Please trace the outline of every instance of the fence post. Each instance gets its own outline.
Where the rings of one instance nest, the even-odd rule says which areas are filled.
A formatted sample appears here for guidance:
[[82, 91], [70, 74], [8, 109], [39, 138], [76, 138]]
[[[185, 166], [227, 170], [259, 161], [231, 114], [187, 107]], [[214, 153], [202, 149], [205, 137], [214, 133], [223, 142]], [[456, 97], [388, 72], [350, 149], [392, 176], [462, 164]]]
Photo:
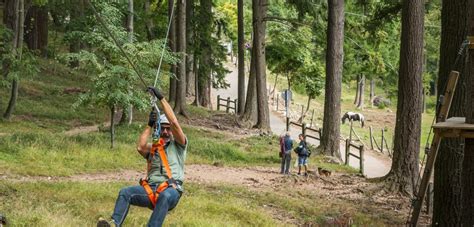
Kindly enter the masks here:
[[373, 140], [372, 133], [372, 128], [370, 125], [369, 127], [370, 141], [371, 149], [374, 150], [373, 143], [372, 138]]
[[364, 174], [364, 145], [361, 145], [360, 148], [360, 172], [363, 176]]
[[310, 127], [313, 128], [313, 124], [314, 114], [314, 108], [312, 111], [311, 122]]
[[290, 118], [288, 117], [286, 117], [286, 131], [289, 131], [290, 129]]
[[349, 140], [352, 141], [352, 134], [353, 120], [350, 120], [350, 129]]
[[382, 133], [381, 148], [381, 153], [383, 153], [384, 138], [384, 130], [382, 127]]
[[304, 123], [302, 123], [302, 132], [304, 140], [306, 141], [306, 124]]
[[227, 100], [226, 109], [226, 113], [229, 113], [230, 103], [230, 97], [228, 97]]
[[346, 147], [345, 152], [345, 165], [349, 165], [349, 161], [350, 145], [350, 140], [348, 139], [346, 139], [346, 143], [345, 146], [346, 144], [345, 149]]
[[234, 112], [237, 116], [237, 100], [239, 99], [235, 99], [234, 102]]
[[276, 111], [280, 110], [279, 109], [279, 97], [281, 96], [277, 95], [277, 100], [276, 107]]
[[218, 95], [217, 98], [217, 111], [221, 110], [220, 109], [220, 95]]

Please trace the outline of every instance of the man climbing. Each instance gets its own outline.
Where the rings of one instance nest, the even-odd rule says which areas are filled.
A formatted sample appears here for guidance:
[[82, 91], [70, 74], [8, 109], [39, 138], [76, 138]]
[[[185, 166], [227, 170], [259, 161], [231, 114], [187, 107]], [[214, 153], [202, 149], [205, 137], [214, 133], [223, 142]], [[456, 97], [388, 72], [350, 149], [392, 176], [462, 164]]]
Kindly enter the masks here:
[[[148, 226], [162, 226], [164, 220], [169, 210], [172, 210], [177, 204], [183, 191], [184, 169], [184, 164], [186, 156], [186, 151], [188, 142], [169, 103], [165, 100], [162, 94], [155, 87], [149, 87], [149, 91], [160, 101], [164, 114], [158, 117], [154, 110], [150, 114], [148, 124], [139, 137], [137, 144], [137, 151], [148, 161], [148, 170], [146, 179], [140, 181], [140, 185], [122, 188], [119, 193], [115, 206], [111, 221], [100, 219], [96, 226], [110, 226], [112, 225], [121, 226], [126, 217], [130, 204], [136, 206], [147, 207], [153, 210], [152, 214], [148, 222]], [[154, 138], [153, 144], [147, 143], [148, 139], [156, 129], [156, 125], [160, 125], [160, 131], [159, 138]]]
[[284, 138], [283, 137], [284, 151], [282, 156], [281, 169], [281, 174], [289, 174], [289, 170], [291, 161], [291, 152], [293, 145], [293, 141], [290, 136], [289, 132], [286, 132], [286, 134]]
[[307, 159], [309, 154], [306, 143], [304, 139], [304, 135], [303, 134], [299, 134], [299, 138], [300, 142], [298, 147], [295, 150], [298, 155], [298, 175], [301, 175], [301, 166], [303, 165], [305, 170], [304, 175], [305, 176], [307, 176]]

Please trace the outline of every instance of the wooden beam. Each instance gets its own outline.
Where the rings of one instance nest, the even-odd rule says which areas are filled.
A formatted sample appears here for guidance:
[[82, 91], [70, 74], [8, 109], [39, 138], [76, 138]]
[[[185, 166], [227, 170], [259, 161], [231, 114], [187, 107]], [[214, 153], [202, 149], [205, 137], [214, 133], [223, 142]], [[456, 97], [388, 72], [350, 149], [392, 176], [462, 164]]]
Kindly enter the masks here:
[[[409, 225], [416, 227], [421, 210], [424, 199], [435, 162], [441, 140], [441, 136], [435, 132], [433, 139], [427, 159], [427, 162], [425, 167], [423, 176], [421, 180], [420, 187], [418, 191], [414, 201], [413, 208]], [[450, 76], [449, 74], [448, 82], [439, 114], [438, 118], [438, 122], [445, 122], [451, 105], [453, 96], [455, 91], [459, 76], [459, 72], [451, 71]]]

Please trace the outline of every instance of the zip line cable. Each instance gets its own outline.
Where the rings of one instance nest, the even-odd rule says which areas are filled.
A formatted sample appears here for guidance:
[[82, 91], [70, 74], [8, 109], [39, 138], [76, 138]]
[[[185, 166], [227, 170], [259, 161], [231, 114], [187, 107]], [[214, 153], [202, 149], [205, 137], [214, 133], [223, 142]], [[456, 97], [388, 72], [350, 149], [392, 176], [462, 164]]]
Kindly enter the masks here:
[[163, 58], [165, 49], [167, 42], [170, 31], [172, 20], [174, 16], [174, 9], [175, 7], [174, 2], [173, 0], [173, 5], [171, 11], [169, 19], [167, 32], [166, 34], [165, 41], [162, 48], [162, 51], [158, 68], [157, 70], [155, 79], [154, 83], [154, 87], [156, 87], [156, 86], [160, 72]]
[[122, 53], [122, 55], [126, 58], [128, 62], [132, 67], [135, 72], [138, 76], [145, 88], [146, 89], [148, 88], [147, 84], [142, 76], [139, 72], [137, 68], [133, 63], [129, 57], [118, 42], [111, 32], [107, 27], [105, 23], [101, 17], [98, 13], [96, 9], [92, 3], [88, 0], [86, 0], [86, 1], [92, 9], [96, 18], [100, 23], [106, 32], [109, 36], [114, 42], [115, 44], [119, 49]]

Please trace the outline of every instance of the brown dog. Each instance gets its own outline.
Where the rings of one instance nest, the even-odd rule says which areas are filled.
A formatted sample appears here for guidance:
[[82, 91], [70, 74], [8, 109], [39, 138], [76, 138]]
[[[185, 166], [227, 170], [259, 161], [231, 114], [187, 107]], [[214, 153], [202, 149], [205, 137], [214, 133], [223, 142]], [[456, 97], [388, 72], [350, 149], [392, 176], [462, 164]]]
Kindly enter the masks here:
[[327, 177], [331, 176], [331, 174], [332, 172], [328, 170], [324, 169], [320, 167], [318, 167], [318, 172], [320, 176], [324, 176]]

